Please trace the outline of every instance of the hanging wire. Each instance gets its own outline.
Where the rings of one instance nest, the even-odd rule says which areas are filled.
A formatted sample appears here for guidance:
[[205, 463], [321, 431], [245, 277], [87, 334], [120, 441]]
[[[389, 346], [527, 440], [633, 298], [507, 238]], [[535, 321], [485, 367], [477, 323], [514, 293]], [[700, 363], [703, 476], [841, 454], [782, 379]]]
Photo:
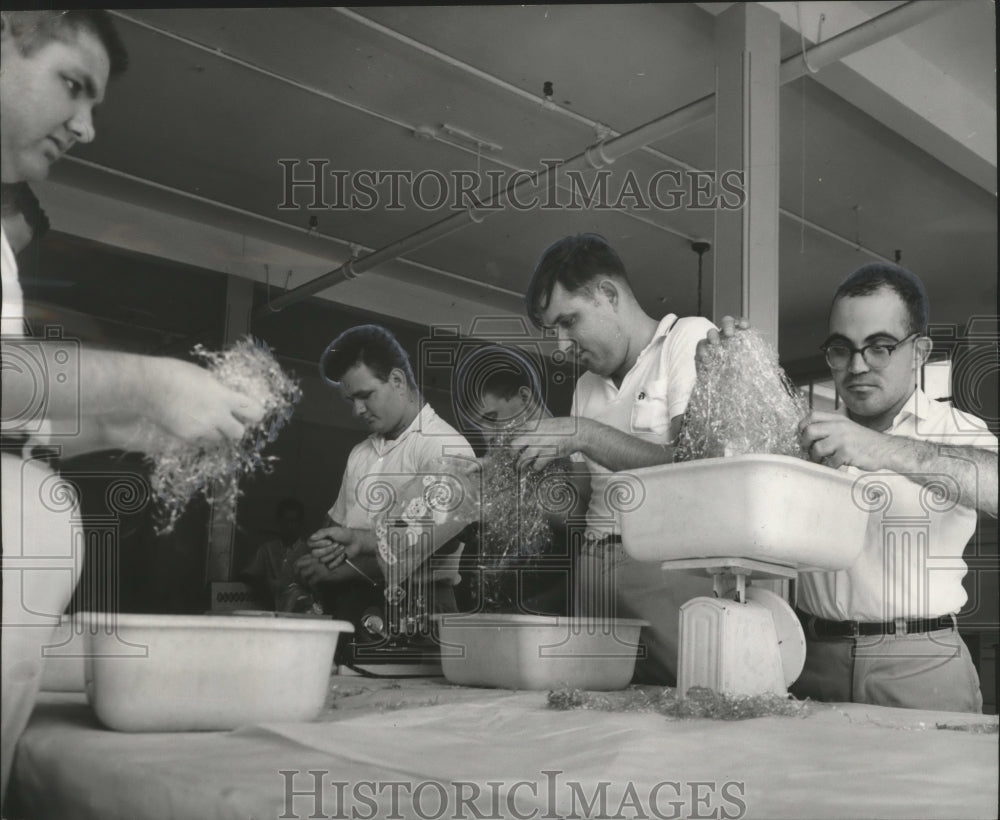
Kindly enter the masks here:
[[800, 158], [801, 162], [800, 173], [800, 215], [802, 219], [799, 224], [800, 228], [800, 255], [804, 255], [805, 249], [805, 228], [806, 208], [805, 204], [806, 196], [806, 149], [805, 126], [806, 90], [807, 82], [804, 76], [801, 81], [800, 132]]
[[[807, 82], [803, 77], [800, 113], [801, 166], [800, 173], [800, 216], [805, 220], [806, 174], [806, 148], [805, 125], [806, 92]], [[800, 41], [801, 52], [803, 63], [810, 74], [816, 74], [818, 70], [813, 68], [808, 61], [802, 23], [801, 2], [796, 2], [796, 10]], [[820, 13], [815, 44], [819, 45], [822, 40], [822, 26], [825, 19], [825, 13]], [[805, 253], [805, 222], [800, 220], [800, 255]]]
[[271, 287], [269, 275], [269, 263], [264, 264], [265, 271], [266, 301], [267, 306], [270, 312], [275, 313], [280, 312], [282, 308], [275, 308], [272, 306], [271, 291]]
[[[819, 70], [813, 68], [809, 63], [806, 54], [806, 49], [803, 30], [801, 12], [801, 2], [796, 2], [796, 10], [800, 41], [801, 52], [803, 63], [810, 74], [815, 74]], [[821, 13], [819, 19], [815, 44], [819, 45], [821, 38], [822, 25], [825, 20], [825, 14]]]

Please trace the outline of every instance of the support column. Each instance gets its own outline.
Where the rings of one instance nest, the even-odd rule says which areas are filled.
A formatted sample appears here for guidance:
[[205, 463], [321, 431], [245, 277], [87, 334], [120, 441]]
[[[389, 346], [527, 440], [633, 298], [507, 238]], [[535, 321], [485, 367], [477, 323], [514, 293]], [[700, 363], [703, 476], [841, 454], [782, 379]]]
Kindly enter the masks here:
[[[236, 522], [230, 519], [230, 511], [213, 505], [210, 514], [208, 537], [208, 550], [206, 566], [206, 582], [229, 580], [232, 570]], [[231, 273], [227, 277], [225, 326], [223, 344], [228, 347], [250, 332], [250, 320], [253, 304], [254, 281]]]
[[742, 209], [716, 209], [711, 302], [713, 320], [718, 322], [723, 315], [746, 316], [773, 346], [778, 345], [779, 125], [780, 17], [757, 3], [735, 3], [715, 19], [715, 41], [717, 70], [716, 107], [716, 156], [717, 192], [724, 174], [741, 173], [746, 197]]

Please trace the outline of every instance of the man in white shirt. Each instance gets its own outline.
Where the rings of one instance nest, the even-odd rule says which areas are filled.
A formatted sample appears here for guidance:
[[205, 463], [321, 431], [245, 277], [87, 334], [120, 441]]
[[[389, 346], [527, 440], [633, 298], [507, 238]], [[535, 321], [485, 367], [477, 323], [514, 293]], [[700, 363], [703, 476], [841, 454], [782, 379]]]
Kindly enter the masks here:
[[[70, 524], [76, 506], [72, 491], [58, 480], [44, 461], [23, 457], [25, 441], [40, 434], [57, 434], [63, 456], [106, 448], [141, 449], [153, 428], [158, 436], [204, 442], [242, 438], [245, 423], [259, 420], [265, 411], [258, 401], [229, 390], [205, 369], [183, 361], [98, 350], [50, 339], [24, 340], [24, 309], [15, 256], [5, 230], [0, 230], [0, 271], [2, 275], [2, 471], [3, 621], [0, 745], [0, 801], [4, 801], [16, 743], [30, 715], [41, 679], [41, 648], [51, 642], [54, 627], [67, 604], [80, 574]], [[10, 185], [46, 179], [51, 165], [76, 143], [94, 140], [93, 109], [103, 100], [110, 77], [124, 70], [128, 58], [106, 10], [0, 11], [0, 166], [3, 184]], [[40, 373], [33, 361], [52, 362], [52, 374]]]
[[[579, 571], [578, 610], [587, 615], [643, 618], [651, 623], [641, 634], [646, 656], [637, 665], [638, 680], [672, 685], [676, 678], [679, 606], [694, 596], [712, 593], [709, 579], [678, 573], [662, 573], [657, 567], [633, 561], [624, 551], [615, 524], [615, 506], [620, 488], [610, 473], [672, 462], [676, 440], [696, 376], [695, 350], [714, 325], [705, 318], [668, 315], [658, 322], [643, 310], [633, 293], [622, 260], [601, 236], [583, 234], [564, 238], [547, 249], [538, 264], [525, 297], [528, 315], [537, 326], [554, 328], [562, 345], [585, 370], [576, 384], [570, 417], [540, 420], [537, 430], [516, 439], [514, 445], [524, 447], [523, 461], [541, 466], [558, 457], [573, 456], [582, 472], [581, 492], [589, 498]], [[650, 498], [640, 503], [658, 504], [662, 501]]]
[[[326, 525], [309, 538], [312, 554], [299, 559], [298, 566], [302, 579], [312, 584], [335, 585], [382, 576], [375, 524], [386, 511], [382, 503], [423, 477], [441, 473], [443, 468], [458, 471], [475, 463], [475, 455], [467, 440], [425, 403], [418, 388], [407, 355], [389, 331], [375, 324], [350, 328], [330, 344], [321, 361], [321, 374], [337, 387], [369, 429], [371, 434], [351, 450], [336, 501], [328, 512]], [[443, 557], [439, 554], [433, 558], [433, 608], [437, 611], [455, 611], [454, 585], [460, 581], [458, 569], [462, 551], [460, 546]]]
[[800, 440], [812, 460], [859, 475], [858, 499], [872, 510], [864, 548], [856, 564], [842, 572], [800, 574], [797, 600], [807, 637], [807, 661], [792, 693], [823, 700], [954, 711], [981, 711], [982, 702], [977, 675], [954, 618], [968, 598], [961, 582], [967, 570], [961, 555], [976, 527], [976, 512], [997, 515], [997, 441], [982, 421], [943, 402], [931, 401], [918, 386], [920, 368], [931, 352], [932, 342], [927, 336], [928, 302], [922, 282], [910, 272], [891, 264], [875, 263], [858, 269], [837, 288], [831, 309], [828, 336], [822, 348], [848, 415], [812, 411], [800, 424]]

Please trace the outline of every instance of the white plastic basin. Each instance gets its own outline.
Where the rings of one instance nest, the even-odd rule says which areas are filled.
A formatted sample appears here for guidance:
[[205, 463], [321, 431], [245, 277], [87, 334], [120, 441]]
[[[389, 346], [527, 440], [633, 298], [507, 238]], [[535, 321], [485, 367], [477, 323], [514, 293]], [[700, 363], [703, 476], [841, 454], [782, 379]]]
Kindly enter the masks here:
[[164, 731], [225, 730], [252, 723], [271, 721], [308, 721], [319, 715], [326, 697], [334, 653], [340, 633], [353, 631], [352, 624], [342, 621], [253, 617], [183, 616], [120, 614], [110, 621], [111, 627], [86, 633], [86, 689], [89, 702], [103, 724], [118, 731]]
[[640, 628], [648, 622], [629, 619], [599, 621], [593, 619], [512, 614], [435, 615], [439, 628], [442, 670], [449, 681], [459, 685], [532, 690], [571, 687], [592, 690], [613, 690], [625, 688], [633, 677]]
[[618, 514], [624, 550], [638, 561], [648, 561], [732, 557], [756, 559], [801, 570], [841, 570], [852, 565], [862, 550], [869, 513], [862, 500], [855, 477], [800, 459], [776, 455], [747, 455], [638, 469], [614, 477], [629, 484]]

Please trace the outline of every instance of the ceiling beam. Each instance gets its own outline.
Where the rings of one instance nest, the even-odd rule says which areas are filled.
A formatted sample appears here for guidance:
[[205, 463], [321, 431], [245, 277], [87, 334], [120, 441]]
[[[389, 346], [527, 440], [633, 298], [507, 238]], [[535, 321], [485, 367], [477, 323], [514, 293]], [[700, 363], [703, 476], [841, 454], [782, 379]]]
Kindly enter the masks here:
[[[877, 49], [865, 48], [824, 67], [810, 56], [806, 68], [813, 79], [926, 152], [946, 166], [991, 193], [996, 194], [997, 165], [996, 101], [983, 99], [962, 84], [961, 80], [941, 69], [932, 59], [896, 37], [881, 40]], [[780, 16], [784, 25], [800, 36], [806, 46], [814, 49], [838, 33], [859, 26], [874, 18], [866, 3], [853, 2], [761, 2]], [[953, 15], [972, 13], [975, 1], [934, 0], [928, 6], [938, 6], [940, 11]], [[723, 3], [700, 3], [701, 8], [717, 15]]]
[[[332, 286], [352, 280], [373, 268], [470, 225], [480, 223], [495, 213], [494, 205], [505, 205], [514, 191], [529, 185], [544, 189], [553, 173], [574, 170], [599, 169], [654, 142], [713, 116], [715, 112], [715, 94], [708, 94], [616, 137], [599, 140], [581, 152], [558, 165], [543, 162], [544, 168], [535, 178], [526, 178], [493, 196], [481, 207], [474, 207], [432, 223], [369, 254], [349, 261], [329, 272], [288, 292], [274, 300], [273, 308], [280, 309]], [[842, 59], [853, 52], [890, 37], [942, 11], [941, 4], [928, 0], [913, 0], [850, 29], [805, 53], [783, 60], [779, 69], [779, 81], [783, 85], [801, 77], [810, 65], [821, 66]], [[808, 55], [814, 59], [812, 63], [805, 62]]]

